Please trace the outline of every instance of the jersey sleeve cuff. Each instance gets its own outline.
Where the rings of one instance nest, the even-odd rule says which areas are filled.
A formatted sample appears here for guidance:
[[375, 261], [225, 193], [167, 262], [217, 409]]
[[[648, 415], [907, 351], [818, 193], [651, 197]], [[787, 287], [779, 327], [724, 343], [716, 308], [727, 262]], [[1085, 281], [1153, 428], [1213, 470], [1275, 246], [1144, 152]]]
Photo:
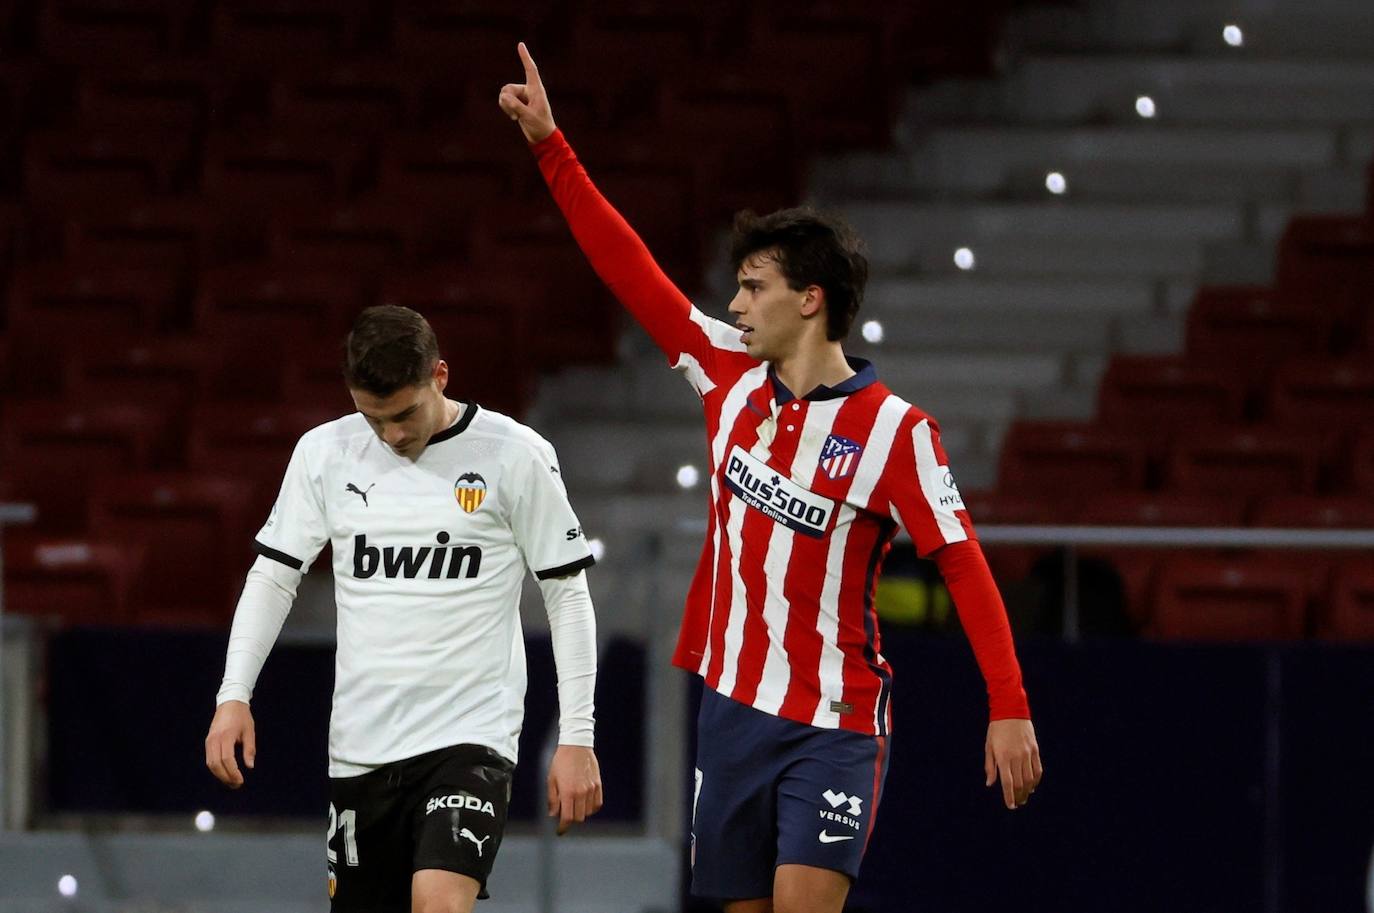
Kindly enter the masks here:
[[266, 545], [260, 541], [254, 540], [254, 551], [260, 555], [278, 562], [294, 570], [302, 570], [304, 562], [270, 546]]
[[594, 557], [589, 554], [568, 564], [545, 570], [535, 571], [537, 579], [545, 580], [570, 576], [578, 572], [591, 567], [596, 563]]
[[225, 683], [221, 686], [216, 698], [216, 707], [229, 701], [239, 701], [246, 703], [251, 703], [251, 689], [244, 685], [237, 683]]

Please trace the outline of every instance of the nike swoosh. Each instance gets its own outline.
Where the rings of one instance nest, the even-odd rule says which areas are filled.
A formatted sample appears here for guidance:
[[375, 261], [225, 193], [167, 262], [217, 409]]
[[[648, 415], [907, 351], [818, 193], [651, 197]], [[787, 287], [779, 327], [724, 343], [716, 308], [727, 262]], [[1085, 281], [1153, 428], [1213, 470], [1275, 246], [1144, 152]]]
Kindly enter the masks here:
[[829, 835], [826, 830], [822, 830], [819, 835], [820, 842], [825, 843], [831, 843], [855, 839], [853, 835]]

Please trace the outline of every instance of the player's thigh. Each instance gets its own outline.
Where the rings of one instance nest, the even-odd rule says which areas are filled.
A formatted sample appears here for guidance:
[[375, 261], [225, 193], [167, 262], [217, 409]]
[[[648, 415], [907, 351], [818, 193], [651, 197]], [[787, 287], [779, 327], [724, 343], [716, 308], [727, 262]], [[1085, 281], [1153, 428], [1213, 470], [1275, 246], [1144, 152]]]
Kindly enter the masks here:
[[409, 913], [412, 858], [408, 808], [400, 791], [390, 783], [384, 769], [364, 776], [331, 780], [327, 856], [332, 913]]
[[416, 796], [412, 819], [414, 842], [413, 872], [433, 871], [434, 875], [425, 877], [441, 885], [468, 884], [438, 877], [444, 872], [462, 876], [479, 887], [475, 897], [486, 897], [486, 883], [502, 840], [507, 820], [513, 765], [490, 750], [473, 746], [457, 746], [427, 774]]
[[808, 736], [806, 750], [789, 766], [778, 784], [778, 865], [795, 864], [840, 872], [852, 879], [857, 876], [873, 825], [886, 773], [887, 739], [839, 730], [827, 730]]
[[481, 885], [475, 878], [443, 870], [425, 869], [413, 873], [411, 892], [411, 913], [472, 913]]
[[771, 897], [776, 856], [776, 780], [788, 763], [782, 740], [773, 729], [777, 719], [706, 689], [699, 716], [692, 827], [692, 894], [724, 901], [747, 901]]
[[781, 864], [775, 873], [772, 913], [841, 913], [852, 882], [848, 875], [838, 871], [799, 864]]

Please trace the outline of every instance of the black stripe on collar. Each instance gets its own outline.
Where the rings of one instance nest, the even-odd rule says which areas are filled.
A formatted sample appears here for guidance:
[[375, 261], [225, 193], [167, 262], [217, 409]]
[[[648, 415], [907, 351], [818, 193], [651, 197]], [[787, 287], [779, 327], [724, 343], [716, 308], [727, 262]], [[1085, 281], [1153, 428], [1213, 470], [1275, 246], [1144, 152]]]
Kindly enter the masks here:
[[434, 435], [428, 440], [427, 445], [439, 443], [457, 436], [467, 429], [472, 422], [480, 408], [475, 402], [468, 400], [460, 400], [460, 403], [466, 407], [465, 413], [460, 420], [453, 425]]

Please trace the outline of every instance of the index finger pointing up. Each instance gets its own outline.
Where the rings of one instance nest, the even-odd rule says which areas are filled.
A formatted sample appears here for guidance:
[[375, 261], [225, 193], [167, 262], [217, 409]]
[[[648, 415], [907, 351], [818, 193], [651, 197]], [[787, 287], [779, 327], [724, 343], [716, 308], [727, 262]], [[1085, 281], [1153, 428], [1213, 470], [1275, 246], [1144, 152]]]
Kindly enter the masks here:
[[538, 69], [529, 52], [524, 42], [520, 42], [517, 47], [518, 53], [524, 67], [527, 88], [541, 85]]

